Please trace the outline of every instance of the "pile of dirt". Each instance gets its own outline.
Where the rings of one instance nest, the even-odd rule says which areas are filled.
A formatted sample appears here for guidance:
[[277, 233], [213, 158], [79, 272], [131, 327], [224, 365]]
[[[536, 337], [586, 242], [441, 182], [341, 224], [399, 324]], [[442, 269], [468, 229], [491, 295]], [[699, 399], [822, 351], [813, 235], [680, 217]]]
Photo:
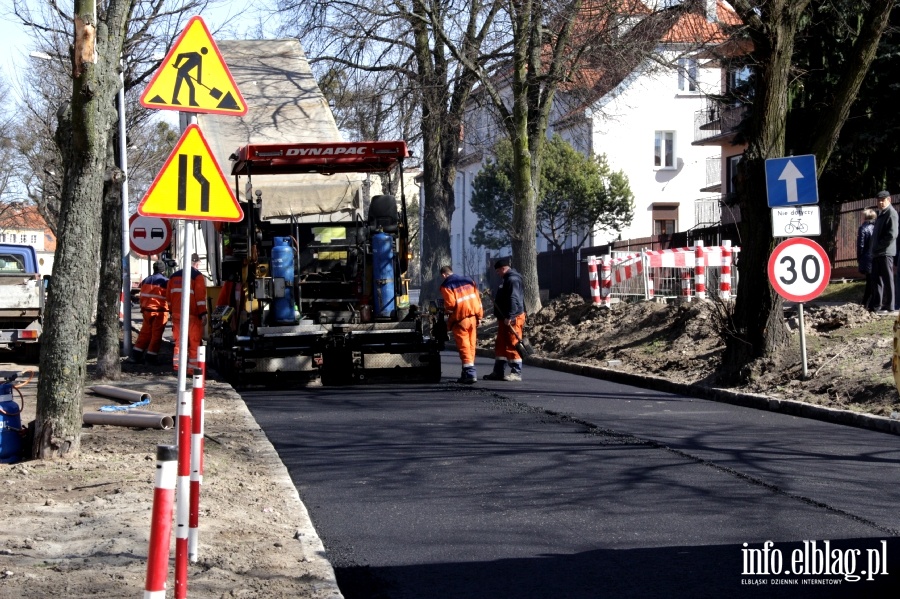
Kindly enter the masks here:
[[[724, 337], [728, 314], [725, 304], [711, 301], [676, 304], [659, 302], [615, 303], [609, 308], [597, 306], [576, 295], [567, 295], [549, 302], [540, 312], [528, 319], [526, 334], [539, 355], [618, 369], [629, 373], [654, 375], [681, 383], [717, 386], [716, 374], [725, 348]], [[847, 303], [842, 305], [806, 305], [804, 311], [807, 353], [807, 378], [803, 376], [798, 316], [794, 308], [785, 309], [786, 323], [792, 340], [773, 357], [754, 364], [749, 382], [737, 390], [885, 416], [900, 412], [900, 400], [891, 369], [894, 320], [867, 312], [858, 304]], [[492, 329], [486, 327], [482, 333], [482, 347], [490, 347]]]

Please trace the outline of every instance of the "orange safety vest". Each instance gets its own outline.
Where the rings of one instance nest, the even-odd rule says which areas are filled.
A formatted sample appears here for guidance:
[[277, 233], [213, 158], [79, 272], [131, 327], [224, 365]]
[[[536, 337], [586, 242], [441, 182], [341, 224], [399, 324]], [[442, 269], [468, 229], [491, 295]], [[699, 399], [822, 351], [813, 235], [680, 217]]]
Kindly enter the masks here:
[[169, 312], [167, 296], [167, 288], [168, 280], [162, 273], [156, 273], [142, 280], [140, 291], [140, 305], [142, 312]]
[[[206, 281], [204, 276], [195, 268], [191, 268], [191, 275], [189, 307], [189, 312], [190, 316], [200, 318], [207, 314], [206, 291]], [[167, 298], [173, 315], [173, 319], [180, 319], [181, 309], [181, 296], [183, 284], [182, 279], [182, 271], [178, 270], [169, 280], [167, 288]]]
[[460, 275], [452, 274], [443, 281], [440, 288], [444, 304], [444, 308], [448, 315], [448, 328], [452, 329], [454, 324], [467, 318], [473, 317], [480, 321], [483, 317], [483, 308], [477, 286], [472, 279]]

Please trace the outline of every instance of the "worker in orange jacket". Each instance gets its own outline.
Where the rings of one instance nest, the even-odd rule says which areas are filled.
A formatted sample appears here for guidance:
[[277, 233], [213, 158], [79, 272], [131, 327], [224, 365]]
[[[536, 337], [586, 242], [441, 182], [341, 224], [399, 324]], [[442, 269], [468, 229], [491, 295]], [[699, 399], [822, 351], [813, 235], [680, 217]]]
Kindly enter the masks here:
[[[198, 269], [200, 261], [199, 257], [195, 252], [191, 257], [188, 341], [188, 371], [199, 368], [198, 355], [198, 348], [203, 338], [207, 323], [207, 304], [206, 279]], [[176, 371], [179, 367], [180, 347], [180, 329], [182, 302], [183, 270], [179, 270], [173, 274], [168, 283], [167, 292], [167, 297], [172, 313], [172, 324], [175, 348], [173, 358], [173, 364]]]
[[165, 262], [158, 261], [153, 264], [153, 274], [143, 279], [140, 289], [140, 305], [143, 321], [139, 336], [133, 347], [130, 363], [142, 363], [146, 360], [149, 364], [157, 364], [163, 333], [168, 320], [169, 307], [167, 297], [168, 278], [164, 275], [165, 267]]
[[447, 328], [452, 332], [462, 363], [462, 373], [457, 383], [472, 384], [478, 381], [474, 361], [477, 344], [477, 327], [483, 317], [483, 309], [479, 292], [476, 283], [468, 277], [454, 274], [450, 266], [443, 266], [440, 272], [443, 279], [440, 289], [444, 304], [444, 309], [447, 315]]

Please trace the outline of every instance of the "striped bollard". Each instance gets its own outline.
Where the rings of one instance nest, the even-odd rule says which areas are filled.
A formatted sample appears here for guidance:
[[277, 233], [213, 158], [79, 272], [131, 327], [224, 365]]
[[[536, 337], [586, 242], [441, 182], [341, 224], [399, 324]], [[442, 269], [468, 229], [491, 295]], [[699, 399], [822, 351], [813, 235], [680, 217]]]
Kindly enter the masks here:
[[198, 362], [198, 367], [201, 371], [203, 379], [204, 385], [205, 388], [206, 372], [206, 348], [205, 344], [198, 345], [198, 352], [197, 356]]
[[600, 276], [601, 280], [600, 291], [600, 302], [602, 306], [609, 307], [611, 306], [611, 291], [612, 283], [611, 258], [608, 254], [601, 257], [601, 263]]
[[647, 295], [649, 300], [653, 300], [655, 295], [654, 279], [652, 275], [648, 275], [648, 280]]
[[595, 256], [588, 256], [588, 271], [590, 290], [593, 304], [601, 304], [600, 296], [600, 292], [598, 276], [597, 264]]
[[689, 271], [684, 271], [682, 277], [682, 300], [685, 302], [691, 302], [691, 277]]
[[192, 414], [191, 457], [189, 526], [188, 537], [188, 557], [191, 562], [197, 562], [199, 557], [199, 502], [203, 471], [204, 430], [205, 379], [201, 369], [195, 369], [193, 376]]
[[152, 510], [144, 599], [165, 599], [171, 538], [173, 509], [175, 496], [177, 461], [177, 447], [169, 445], [157, 445], [157, 455], [156, 476]]
[[179, 389], [178, 398], [178, 471], [176, 493], [175, 576], [175, 599], [183, 599], [187, 597], [189, 508], [190, 495], [190, 479], [191, 461], [192, 401], [188, 401], [188, 392], [184, 389]]
[[706, 300], [706, 280], [705, 271], [706, 263], [704, 253], [704, 242], [699, 240], [695, 242], [695, 291], [696, 297], [700, 300]]
[[730, 240], [723, 240], [722, 244], [722, 261], [720, 283], [720, 297], [724, 300], [731, 300], [731, 280], [732, 258], [732, 249]]

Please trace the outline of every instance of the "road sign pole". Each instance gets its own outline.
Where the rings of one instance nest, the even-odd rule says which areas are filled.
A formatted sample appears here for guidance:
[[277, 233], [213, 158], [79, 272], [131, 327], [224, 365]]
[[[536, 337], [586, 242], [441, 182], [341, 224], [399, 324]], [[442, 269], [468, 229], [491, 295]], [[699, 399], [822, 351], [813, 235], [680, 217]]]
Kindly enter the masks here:
[[805, 330], [804, 318], [803, 303], [797, 303], [798, 307], [800, 334], [800, 345], [802, 364], [802, 378], [805, 380], [808, 374], [807, 357], [806, 349]]

